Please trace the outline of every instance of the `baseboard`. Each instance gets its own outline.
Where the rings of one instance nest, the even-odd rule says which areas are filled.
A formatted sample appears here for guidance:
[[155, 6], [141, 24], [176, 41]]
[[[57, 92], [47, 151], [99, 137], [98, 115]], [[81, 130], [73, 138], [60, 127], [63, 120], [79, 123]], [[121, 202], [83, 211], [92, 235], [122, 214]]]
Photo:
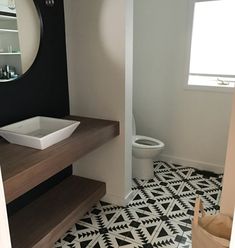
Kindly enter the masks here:
[[192, 160], [178, 157], [172, 156], [165, 154], [161, 154], [159, 157], [160, 160], [167, 162], [181, 165], [185, 167], [192, 167], [201, 170], [205, 170], [213, 172], [219, 174], [224, 172], [224, 165], [213, 164], [211, 163], [200, 161]]
[[134, 196], [134, 192], [132, 191], [130, 191], [126, 196], [125, 198], [118, 196], [110, 194], [106, 194], [102, 199], [102, 201], [103, 201], [116, 205], [125, 207], [133, 198]]

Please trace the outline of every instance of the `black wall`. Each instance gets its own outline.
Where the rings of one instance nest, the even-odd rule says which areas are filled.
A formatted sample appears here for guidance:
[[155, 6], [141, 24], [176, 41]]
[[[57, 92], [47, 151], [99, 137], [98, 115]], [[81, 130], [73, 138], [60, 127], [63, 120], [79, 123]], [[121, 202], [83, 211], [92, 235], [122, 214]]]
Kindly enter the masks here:
[[33, 0], [38, 10], [41, 20], [41, 39], [39, 51], [34, 63], [27, 73], [12, 82], [0, 83], [0, 126], [8, 124], [31, 117], [39, 115], [55, 117], [62, 117], [69, 114], [69, 102], [68, 89], [67, 70], [66, 55], [65, 34], [64, 11], [63, 0], [55, 0], [55, 5], [50, 7], [46, 5], [46, 0]]
[[[0, 126], [1, 126], [31, 117], [39, 115], [55, 117], [63, 117], [69, 114], [69, 100], [68, 91], [67, 68], [66, 55], [65, 32], [64, 13], [63, 0], [55, 0], [55, 4], [52, 8], [46, 5], [46, 0], [34, 0], [36, 6], [38, 10], [41, 20], [41, 41], [39, 51], [34, 63], [27, 73], [14, 81], [6, 83], [0, 83]], [[8, 214], [12, 215], [21, 208], [28, 204], [57, 184], [62, 180], [72, 174], [72, 168], [69, 164], [67, 168], [38, 186], [31, 190], [8, 205]]]

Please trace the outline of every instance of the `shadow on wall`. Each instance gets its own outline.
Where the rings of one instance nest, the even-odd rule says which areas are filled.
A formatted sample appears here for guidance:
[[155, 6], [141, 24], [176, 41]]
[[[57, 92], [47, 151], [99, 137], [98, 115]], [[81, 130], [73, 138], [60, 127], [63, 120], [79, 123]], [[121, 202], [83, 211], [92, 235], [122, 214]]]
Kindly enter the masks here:
[[[96, 117], [100, 118], [118, 120], [120, 121], [120, 136], [116, 139], [85, 157], [79, 161], [79, 166], [75, 166], [75, 173], [85, 177], [92, 178], [103, 181], [107, 183], [107, 201], [122, 205], [122, 201], [130, 191], [131, 185], [131, 169], [129, 165], [131, 158], [131, 146], [126, 145], [126, 140], [125, 119], [126, 109], [125, 104], [130, 104], [125, 102], [125, 1], [107, 0], [98, 0], [94, 1], [80, 0], [65, 2], [67, 10], [67, 23], [68, 61], [70, 96], [70, 104], [71, 114]], [[90, 167], [87, 165], [96, 165]], [[125, 154], [125, 149], [128, 150]]]
[[[69, 69], [70, 81], [74, 82], [70, 91], [71, 99], [79, 98], [79, 103], [86, 102], [86, 106], [79, 106], [72, 100], [71, 103], [71, 112], [79, 110], [79, 114], [90, 115], [94, 116], [94, 114], [98, 113], [97, 117], [108, 118], [122, 119], [120, 115], [124, 108], [124, 95], [125, 57], [125, 29], [123, 28], [125, 24], [125, 18], [123, 10], [117, 8], [123, 8], [122, 4], [117, 3], [113, 0], [103, 0], [91, 1], [81, 0], [71, 2], [71, 11], [73, 23], [68, 27], [70, 35], [69, 40], [70, 47], [68, 50], [68, 56], [70, 59]], [[89, 102], [84, 98], [93, 94], [95, 99]], [[114, 104], [119, 105], [114, 109]], [[75, 84], [79, 79], [79, 85]], [[94, 113], [94, 106], [97, 111]], [[123, 12], [123, 17], [119, 15]], [[96, 103], [98, 99], [100, 104]]]
[[[119, 31], [112, 27], [115, 26], [120, 25], [125, 26], [124, 20], [124, 16], [121, 24], [120, 22], [119, 13], [124, 10], [117, 10], [117, 8], [114, 8], [113, 1], [108, 0], [103, 0], [101, 5], [100, 8], [99, 32], [100, 36], [100, 44], [103, 48], [103, 52], [107, 55], [114, 65], [121, 69], [125, 69], [123, 67], [125, 61], [123, 61], [123, 57], [122, 55], [125, 48], [124, 49], [123, 42], [123, 35], [120, 35]], [[109, 19], [111, 19], [115, 21], [111, 26]], [[119, 24], [115, 23], [116, 22], [119, 22]]]

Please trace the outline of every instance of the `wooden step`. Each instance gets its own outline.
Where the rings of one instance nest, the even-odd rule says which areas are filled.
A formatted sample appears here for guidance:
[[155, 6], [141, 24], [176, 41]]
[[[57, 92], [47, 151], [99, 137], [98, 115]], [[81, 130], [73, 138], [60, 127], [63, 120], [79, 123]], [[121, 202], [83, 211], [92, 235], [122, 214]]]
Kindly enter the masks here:
[[19, 211], [9, 219], [10, 230], [13, 248], [51, 248], [56, 241], [80, 218], [99, 200], [104, 196], [106, 190], [105, 183], [100, 182], [75, 176], [71, 176], [27, 206]]
[[8, 203], [25, 193], [62, 170], [86, 154], [97, 148], [108, 141], [119, 135], [119, 122], [82, 117], [68, 116], [64, 118], [66, 119], [79, 120], [81, 123], [75, 132], [68, 138], [44, 150], [37, 150], [32, 148], [11, 144], [0, 138], [0, 163], [2, 172], [6, 201]]

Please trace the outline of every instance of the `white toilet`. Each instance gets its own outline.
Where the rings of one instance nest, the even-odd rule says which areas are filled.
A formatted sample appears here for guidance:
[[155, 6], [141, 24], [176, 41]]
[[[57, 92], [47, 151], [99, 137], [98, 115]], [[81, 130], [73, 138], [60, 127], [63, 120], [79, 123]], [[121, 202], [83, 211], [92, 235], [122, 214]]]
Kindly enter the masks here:
[[165, 145], [164, 144], [164, 143], [159, 140], [149, 137], [144, 136], [136, 135], [136, 126], [134, 117], [133, 115], [132, 122], [132, 153], [133, 157], [132, 164], [132, 173], [133, 178], [137, 178], [141, 179], [148, 180], [154, 177], [154, 174], [153, 161], [157, 156], [163, 149]]

